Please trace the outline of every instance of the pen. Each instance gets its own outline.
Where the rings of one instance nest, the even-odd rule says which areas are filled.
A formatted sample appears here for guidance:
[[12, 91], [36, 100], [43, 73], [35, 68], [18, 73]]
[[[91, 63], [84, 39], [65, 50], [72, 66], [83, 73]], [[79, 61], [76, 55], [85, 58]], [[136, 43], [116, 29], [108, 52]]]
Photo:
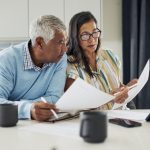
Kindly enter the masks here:
[[[59, 118], [55, 111], [52, 109], [50, 109], [50, 110], [54, 116], [58, 119]], [[46, 99], [43, 97], [41, 97], [41, 100], [45, 103], [47, 103]]]
[[[138, 83], [134, 84], [130, 86], [128, 86], [128, 90], [129, 90], [137, 86], [139, 84], [136, 84]], [[114, 94], [113, 95], [115, 96], [119, 94], [120, 92], [120, 91]]]

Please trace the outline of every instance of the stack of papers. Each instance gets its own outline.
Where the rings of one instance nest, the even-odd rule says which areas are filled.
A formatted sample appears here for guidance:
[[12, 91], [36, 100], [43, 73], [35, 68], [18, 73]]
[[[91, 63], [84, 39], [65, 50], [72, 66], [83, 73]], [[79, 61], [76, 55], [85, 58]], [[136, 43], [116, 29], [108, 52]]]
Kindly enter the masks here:
[[[94, 109], [96, 109], [105, 104], [115, 99], [115, 96], [104, 92], [94, 87], [83, 80], [79, 78], [75, 80], [75, 81], [70, 87], [58, 101], [56, 104], [56, 106], [60, 111], [65, 112], [63, 116], [63, 114], [61, 114], [61, 118], [63, 121], [63, 118], [73, 118], [74, 115], [78, 116], [79, 114], [79, 112]], [[115, 103], [113, 107], [113, 109], [116, 109], [127, 104], [129, 102], [139, 93], [146, 83], [148, 81], [149, 75], [150, 66], [149, 61], [148, 61], [145, 66], [142, 73], [141, 74], [138, 81], [137, 86], [129, 90], [128, 95], [129, 95], [125, 102], [120, 104]], [[56, 118], [51, 119], [54, 121], [55, 119]], [[58, 119], [55, 120], [59, 120], [59, 117]]]
[[144, 121], [145, 123], [146, 119], [150, 112], [146, 112], [136, 111], [120, 110], [109, 110], [107, 111], [108, 119], [116, 118], [127, 119], [132, 120], [143, 123]]

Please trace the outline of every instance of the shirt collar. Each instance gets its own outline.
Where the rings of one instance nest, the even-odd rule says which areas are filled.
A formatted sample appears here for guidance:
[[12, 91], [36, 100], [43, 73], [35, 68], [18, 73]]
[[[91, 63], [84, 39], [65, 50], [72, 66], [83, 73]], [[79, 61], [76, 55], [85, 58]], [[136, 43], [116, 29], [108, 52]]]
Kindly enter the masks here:
[[26, 44], [24, 48], [24, 70], [33, 69], [36, 71], [39, 71], [51, 65], [51, 63], [48, 63], [44, 64], [42, 68], [39, 67], [34, 64], [31, 57], [30, 53], [29, 48], [31, 45], [31, 40], [29, 40]]

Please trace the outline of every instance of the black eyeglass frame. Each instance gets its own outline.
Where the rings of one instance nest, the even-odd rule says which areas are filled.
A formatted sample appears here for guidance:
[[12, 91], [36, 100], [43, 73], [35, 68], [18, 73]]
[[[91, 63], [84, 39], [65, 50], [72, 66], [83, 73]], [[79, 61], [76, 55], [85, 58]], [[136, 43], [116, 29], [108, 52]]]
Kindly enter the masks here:
[[[90, 39], [91, 35], [95, 40], [95, 38], [99, 38], [101, 36], [101, 32], [103, 32], [99, 29], [97, 27], [95, 32], [94, 30], [94, 32], [90, 34], [91, 33], [87, 33], [79, 35], [79, 36], [82, 41], [86, 41]], [[100, 32], [98, 33], [100, 33], [99, 36], [94, 37], [93, 35], [96, 33]], [[90, 36], [86, 39], [81, 38], [86, 35]]]

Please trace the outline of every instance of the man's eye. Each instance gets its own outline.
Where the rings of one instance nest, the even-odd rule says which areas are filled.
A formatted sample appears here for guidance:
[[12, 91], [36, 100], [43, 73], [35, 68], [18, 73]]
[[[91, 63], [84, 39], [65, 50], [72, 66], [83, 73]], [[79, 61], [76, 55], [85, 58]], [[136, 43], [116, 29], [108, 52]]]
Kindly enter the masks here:
[[61, 45], [66, 43], [63, 41], [60, 41], [57, 43]]

